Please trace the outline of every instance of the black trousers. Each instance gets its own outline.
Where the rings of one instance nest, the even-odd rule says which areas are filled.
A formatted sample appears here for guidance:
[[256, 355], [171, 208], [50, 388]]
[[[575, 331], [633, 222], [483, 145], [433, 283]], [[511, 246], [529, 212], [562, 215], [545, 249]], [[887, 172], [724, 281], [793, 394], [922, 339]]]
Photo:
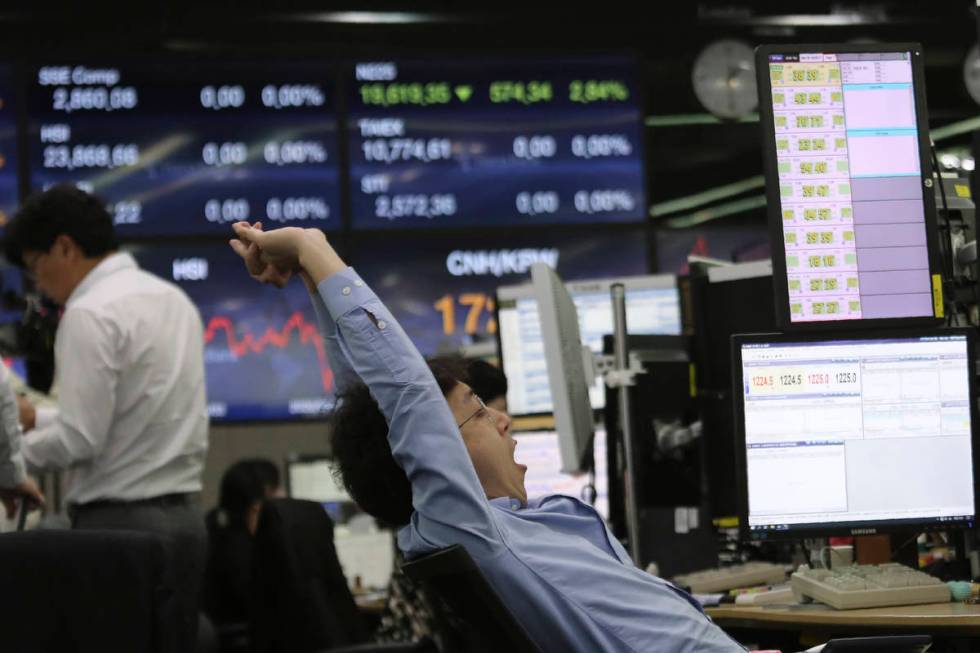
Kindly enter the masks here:
[[152, 500], [136, 502], [99, 502], [71, 507], [70, 512], [73, 528], [143, 531], [161, 536], [170, 543], [172, 573], [181, 619], [177, 636], [182, 651], [194, 651], [196, 647], [199, 599], [207, 551], [207, 535], [203, 517], [196, 496], [185, 495], [175, 502], [171, 496], [165, 501]]

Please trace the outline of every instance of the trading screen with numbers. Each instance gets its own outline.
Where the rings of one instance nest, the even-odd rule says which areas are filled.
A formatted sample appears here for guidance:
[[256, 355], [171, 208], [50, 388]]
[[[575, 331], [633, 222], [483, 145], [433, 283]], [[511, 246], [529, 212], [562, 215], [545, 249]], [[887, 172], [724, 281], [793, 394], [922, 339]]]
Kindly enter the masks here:
[[225, 234], [231, 221], [259, 219], [271, 225], [299, 225], [335, 229], [341, 227], [336, 126], [330, 72], [322, 65], [265, 65], [128, 63], [117, 65], [45, 65], [31, 71], [28, 114], [29, 124], [30, 186], [37, 191], [60, 182], [72, 182], [106, 199], [121, 237]]
[[763, 531], [815, 527], [822, 524], [874, 522], [939, 518], [949, 520], [972, 519], [974, 510], [970, 377], [972, 365], [966, 335], [905, 338], [795, 342], [744, 343], [740, 345], [742, 389], [750, 529]]
[[911, 52], [770, 53], [768, 61], [776, 161], [791, 322], [933, 317], [934, 305], [924, 201], [916, 99]]
[[646, 211], [640, 102], [634, 68], [627, 59], [599, 58], [536, 61], [514, 60], [381, 61], [356, 63], [349, 72], [347, 128], [351, 171], [352, 225], [357, 229], [558, 224], [643, 221]]
[[594, 233], [553, 229], [545, 233], [525, 232], [472, 235], [414, 235], [397, 239], [371, 236], [352, 240], [348, 260], [384, 302], [422, 354], [426, 356], [454, 351], [463, 346], [495, 339], [498, 327], [495, 316], [495, 294], [499, 286], [530, 282], [530, 265], [540, 261], [556, 269], [563, 280], [574, 280], [593, 275], [610, 276], [636, 276], [647, 272], [647, 246], [640, 228]]
[[6, 66], [0, 66], [0, 231], [12, 216], [18, 205], [17, 149], [17, 123], [14, 99], [15, 93], [13, 68]]

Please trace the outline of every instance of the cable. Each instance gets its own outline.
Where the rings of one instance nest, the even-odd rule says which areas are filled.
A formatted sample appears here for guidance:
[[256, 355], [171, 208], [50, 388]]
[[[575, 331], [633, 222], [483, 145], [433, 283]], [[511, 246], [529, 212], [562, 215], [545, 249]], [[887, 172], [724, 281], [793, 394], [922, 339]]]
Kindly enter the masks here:
[[897, 553], [914, 541], [917, 540], [921, 533], [915, 533], [912, 537], [903, 542], [897, 547], [892, 550], [890, 554], [890, 560], [894, 560]]

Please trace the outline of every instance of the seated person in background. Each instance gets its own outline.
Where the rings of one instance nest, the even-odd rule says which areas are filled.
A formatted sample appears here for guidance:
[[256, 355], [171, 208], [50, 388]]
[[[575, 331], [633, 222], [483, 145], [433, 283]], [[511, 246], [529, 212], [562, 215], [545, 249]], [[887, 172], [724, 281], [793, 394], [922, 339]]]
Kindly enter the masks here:
[[409, 559], [457, 544], [463, 545], [503, 601], [542, 651], [676, 651], [731, 652], [744, 650], [705, 616], [697, 602], [685, 592], [637, 568], [593, 508], [571, 497], [554, 496], [528, 504], [524, 484], [525, 468], [515, 463], [509, 418], [485, 405], [466, 384], [437, 369], [434, 376], [387, 308], [335, 252], [322, 232], [289, 227], [266, 232], [238, 222], [232, 246], [244, 259], [248, 270], [256, 280], [282, 286], [297, 272], [308, 286], [319, 318], [341, 399], [333, 416], [332, 449], [348, 492], [364, 510], [399, 528], [397, 545]]
[[278, 469], [272, 461], [261, 459], [241, 460], [229, 468], [222, 477], [218, 507], [207, 514], [206, 520], [209, 538], [209, 548], [205, 574], [203, 606], [204, 610], [215, 624], [242, 623], [248, 621], [251, 592], [253, 541], [263, 501], [282, 495]]
[[469, 362], [467, 369], [468, 384], [477, 396], [483, 400], [487, 407], [502, 413], [507, 413], [507, 398], [508, 384], [506, 376], [500, 368], [480, 359], [477, 359]]

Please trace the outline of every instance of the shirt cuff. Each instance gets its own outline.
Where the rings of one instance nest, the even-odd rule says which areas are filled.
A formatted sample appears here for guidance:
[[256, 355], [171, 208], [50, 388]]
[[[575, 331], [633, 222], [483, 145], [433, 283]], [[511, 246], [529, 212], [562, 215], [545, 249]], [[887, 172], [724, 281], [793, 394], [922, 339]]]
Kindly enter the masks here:
[[317, 287], [320, 295], [329, 313], [335, 321], [352, 310], [377, 297], [350, 266], [344, 270], [333, 274], [320, 282]]
[[35, 424], [34, 429], [39, 430], [48, 427], [56, 421], [58, 414], [57, 408], [49, 407], [37, 407], [35, 410]]

